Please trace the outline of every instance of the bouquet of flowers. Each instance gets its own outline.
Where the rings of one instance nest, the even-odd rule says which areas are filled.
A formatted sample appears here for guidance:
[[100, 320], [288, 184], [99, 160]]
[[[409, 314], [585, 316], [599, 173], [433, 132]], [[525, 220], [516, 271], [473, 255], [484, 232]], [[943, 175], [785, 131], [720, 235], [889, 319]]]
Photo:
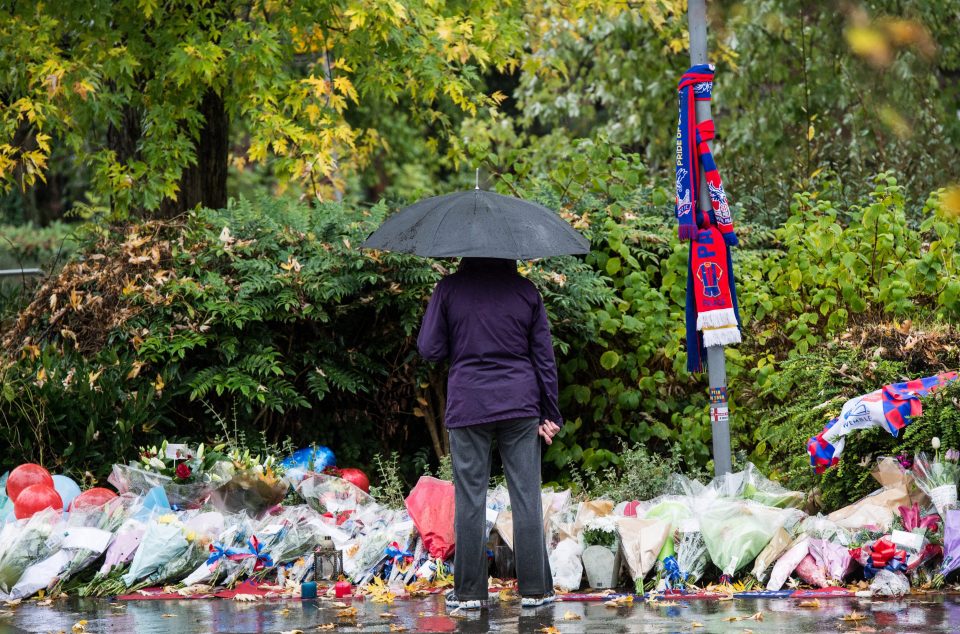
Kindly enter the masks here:
[[219, 473], [226, 481], [213, 491], [209, 501], [217, 509], [230, 513], [245, 511], [257, 518], [283, 501], [289, 489], [289, 484], [283, 478], [283, 468], [271, 455], [262, 460], [260, 455], [251, 455], [249, 450], [234, 449], [225, 455], [225, 459], [218, 466]]
[[706, 544], [698, 522], [694, 519], [690, 519], [681, 522], [673, 538], [675, 545], [675, 554], [662, 559], [662, 564], [667, 580], [668, 586], [676, 588], [682, 588], [689, 584], [693, 584], [703, 577], [709, 562], [709, 558]]
[[224, 517], [218, 512], [206, 512], [185, 519], [182, 525], [183, 534], [188, 544], [187, 548], [180, 554], [166, 559], [151, 573], [130, 587], [130, 591], [134, 591], [144, 588], [179, 581], [195, 569], [206, 559], [209, 546], [215, 537], [224, 529]]
[[195, 451], [183, 445], [171, 445], [166, 440], [158, 447], [141, 447], [138, 461], [125, 465], [115, 464], [108, 480], [121, 493], [132, 492], [138, 495], [146, 495], [149, 490], [158, 486], [163, 488], [172, 507], [183, 509], [199, 508], [207, 499], [212, 491], [224, 478], [215, 469], [224, 456], [219, 451], [224, 447], [218, 446], [207, 452], [202, 443]]
[[933, 462], [923, 453], [918, 454], [914, 459], [913, 470], [914, 477], [918, 485], [932, 500], [939, 514], [943, 516], [947, 509], [957, 507], [957, 483], [960, 478], [960, 453], [955, 449], [948, 450], [942, 460], [939, 452], [940, 442], [938, 438], [934, 438], [931, 443], [936, 452]]
[[243, 559], [246, 555], [249, 542], [254, 533], [254, 526], [249, 517], [241, 513], [229, 518], [220, 534], [207, 546], [206, 559], [198, 565], [194, 571], [181, 582], [186, 586], [213, 581], [231, 575], [233, 563]]
[[724, 575], [730, 577], [747, 563], [752, 562], [772, 539], [778, 528], [784, 527], [798, 511], [778, 509], [743, 500], [728, 500], [721, 498], [712, 502], [699, 518], [702, 532], [711, 559]]
[[25, 571], [30, 565], [47, 557], [53, 550], [48, 542], [61, 518], [61, 513], [53, 509], [48, 509], [35, 514], [31, 518], [5, 524], [0, 535], [0, 592], [10, 593]]
[[98, 596], [107, 596], [117, 594], [123, 591], [127, 587], [123, 584], [122, 577], [127, 571], [130, 563], [138, 549], [146, 528], [145, 524], [138, 519], [131, 517], [123, 522], [106, 551], [104, 562], [94, 578], [79, 588], [78, 593], [81, 597]]
[[615, 550], [617, 542], [616, 521], [615, 516], [607, 515], [608, 516], [593, 517], [585, 523], [582, 535], [583, 542], [583, 546], [587, 547], [595, 545], [603, 546], [611, 550]]
[[140, 544], [134, 556], [129, 569], [122, 579], [126, 588], [131, 588], [140, 581], [155, 573], [172, 560], [182, 557], [187, 551], [190, 545], [186, 537], [183, 523], [172, 513], [158, 517], [148, 523]]
[[27, 568], [10, 592], [11, 598], [26, 598], [41, 590], [52, 590], [52, 594], [57, 594], [66, 580], [87, 567], [104, 552], [113, 538], [113, 534], [122, 522], [125, 512], [121, 499], [117, 499], [104, 506], [77, 510], [70, 513], [67, 522], [59, 524], [46, 541], [51, 554]]

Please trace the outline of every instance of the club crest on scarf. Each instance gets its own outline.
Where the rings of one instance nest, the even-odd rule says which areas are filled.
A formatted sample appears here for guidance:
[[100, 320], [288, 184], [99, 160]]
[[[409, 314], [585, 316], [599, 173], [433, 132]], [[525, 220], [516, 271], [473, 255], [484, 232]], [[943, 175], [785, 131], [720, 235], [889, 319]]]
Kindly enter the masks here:
[[688, 214], [692, 211], [691, 193], [689, 189], [685, 189], [683, 181], [687, 175], [687, 170], [678, 167], [676, 186], [677, 192], [676, 213], [679, 218]]
[[[714, 137], [713, 121], [697, 121], [696, 102], [710, 100], [712, 95], [714, 69], [712, 65], [698, 65], [688, 69], [679, 82], [679, 113], [676, 140], [676, 203], [675, 212], [679, 225], [679, 239], [691, 241], [688, 270], [686, 315], [687, 333], [688, 371], [702, 372], [707, 347], [739, 343], [741, 339], [735, 284], [730, 249], [737, 241], [727, 196], [708, 144]], [[697, 211], [701, 174], [706, 182], [712, 210]]]

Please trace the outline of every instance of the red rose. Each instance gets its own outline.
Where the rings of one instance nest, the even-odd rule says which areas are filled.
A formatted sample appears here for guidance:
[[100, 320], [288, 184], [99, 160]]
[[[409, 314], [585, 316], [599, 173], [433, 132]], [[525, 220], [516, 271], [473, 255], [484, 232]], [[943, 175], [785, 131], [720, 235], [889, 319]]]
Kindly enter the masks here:
[[192, 472], [189, 466], [185, 463], [181, 463], [176, 466], [175, 473], [177, 478], [182, 479], [186, 479], [190, 477]]

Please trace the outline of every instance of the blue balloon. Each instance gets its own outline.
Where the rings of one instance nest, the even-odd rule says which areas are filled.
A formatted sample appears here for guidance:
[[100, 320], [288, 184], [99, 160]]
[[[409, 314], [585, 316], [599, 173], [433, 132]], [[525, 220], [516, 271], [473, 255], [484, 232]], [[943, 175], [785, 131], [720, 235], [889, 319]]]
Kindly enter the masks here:
[[326, 446], [311, 447], [300, 448], [282, 462], [282, 466], [286, 468], [296, 468], [309, 469], [316, 472], [320, 472], [329, 467], [336, 465], [336, 460], [333, 452]]
[[76, 497], [80, 495], [81, 490], [77, 483], [67, 476], [58, 474], [52, 476], [54, 483], [54, 488], [59, 494], [63, 502], [63, 509], [68, 509], [70, 504]]

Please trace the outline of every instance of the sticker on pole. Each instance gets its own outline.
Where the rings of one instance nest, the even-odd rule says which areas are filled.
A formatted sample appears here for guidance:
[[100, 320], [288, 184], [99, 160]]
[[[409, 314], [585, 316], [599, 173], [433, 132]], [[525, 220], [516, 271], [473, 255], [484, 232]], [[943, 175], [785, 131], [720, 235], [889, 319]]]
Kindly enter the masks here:
[[711, 419], [713, 423], [726, 422], [729, 420], [729, 411], [728, 407], [719, 407], [715, 408], [711, 408]]

